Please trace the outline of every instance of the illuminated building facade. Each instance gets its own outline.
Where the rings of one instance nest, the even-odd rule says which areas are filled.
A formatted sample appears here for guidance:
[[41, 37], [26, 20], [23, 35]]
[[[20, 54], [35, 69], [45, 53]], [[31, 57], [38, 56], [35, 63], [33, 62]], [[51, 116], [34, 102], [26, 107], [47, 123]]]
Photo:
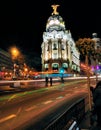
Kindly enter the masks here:
[[48, 19], [46, 25], [46, 30], [43, 34], [43, 41], [41, 46], [42, 50], [41, 58], [42, 60], [42, 71], [57, 72], [59, 72], [60, 68], [62, 68], [66, 71], [65, 72], [71, 73], [72, 72], [79, 72], [80, 70], [80, 62], [79, 57], [80, 55], [77, 49], [76, 48], [75, 43], [73, 39], [70, 31], [68, 30], [66, 30], [65, 25], [63, 19], [59, 14], [57, 11], [57, 7], [60, 5], [52, 5], [53, 11], [51, 15]]
[[91, 63], [92, 69], [95, 74], [98, 73], [96, 74], [101, 74], [101, 38], [98, 38], [97, 33], [93, 33], [92, 35], [92, 39], [95, 41], [95, 45], [96, 57], [95, 59], [91, 58]]
[[2, 74], [3, 76], [5, 72], [11, 72], [12, 70], [12, 68], [13, 64], [11, 59], [10, 54], [0, 48], [0, 77]]

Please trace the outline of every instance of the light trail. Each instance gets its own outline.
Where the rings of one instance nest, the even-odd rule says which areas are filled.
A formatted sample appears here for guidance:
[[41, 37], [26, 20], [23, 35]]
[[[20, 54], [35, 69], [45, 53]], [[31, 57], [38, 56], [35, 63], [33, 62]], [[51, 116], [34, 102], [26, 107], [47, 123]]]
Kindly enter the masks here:
[[14, 115], [13, 113], [12, 115], [5, 117], [1, 119], [0, 118], [0, 123], [1, 123], [8, 120], [16, 117], [15, 113]]
[[36, 106], [32, 106], [28, 108], [24, 111], [30, 111], [38, 107]]

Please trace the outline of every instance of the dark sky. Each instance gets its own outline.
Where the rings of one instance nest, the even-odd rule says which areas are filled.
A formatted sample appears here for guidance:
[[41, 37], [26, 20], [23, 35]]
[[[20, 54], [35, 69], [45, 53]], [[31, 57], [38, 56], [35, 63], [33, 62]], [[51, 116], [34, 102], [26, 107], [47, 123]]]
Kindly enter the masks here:
[[26, 0], [20, 0], [6, 1], [2, 0], [4, 1], [0, 4], [0, 48], [7, 50], [10, 46], [15, 45], [25, 52], [34, 51], [39, 52], [41, 51], [42, 35], [45, 30], [47, 20], [50, 16], [53, 10], [52, 9], [51, 5], [54, 4], [59, 4], [58, 11], [60, 15], [64, 19], [66, 27], [66, 29], [71, 31], [73, 39], [76, 41], [78, 38], [82, 37], [92, 37], [92, 33], [94, 32], [98, 33], [98, 36], [101, 37], [101, 9], [100, 0], [73, 0], [34, 0], [29, 1], [31, 0], [24, 1]]

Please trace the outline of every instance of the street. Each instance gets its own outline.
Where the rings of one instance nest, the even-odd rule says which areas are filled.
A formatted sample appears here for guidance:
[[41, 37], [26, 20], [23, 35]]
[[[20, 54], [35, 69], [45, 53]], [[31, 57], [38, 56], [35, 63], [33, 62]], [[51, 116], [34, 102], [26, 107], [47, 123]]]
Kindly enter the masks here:
[[[63, 103], [71, 100], [75, 98], [79, 95], [87, 95], [88, 93], [87, 83], [85, 79], [82, 79], [78, 80], [71, 80], [68, 82], [57, 84], [59, 85], [54, 84], [53, 86], [49, 87], [42, 87], [44, 88], [34, 90], [21, 92], [3, 96], [1, 96], [0, 101], [0, 129], [7, 130], [20, 130], [20, 127], [27, 126], [38, 121], [39, 120], [50, 112], [55, 110], [55, 109], [60, 107]], [[92, 83], [96, 81], [92, 80]], [[43, 122], [45, 123], [44, 120]]]

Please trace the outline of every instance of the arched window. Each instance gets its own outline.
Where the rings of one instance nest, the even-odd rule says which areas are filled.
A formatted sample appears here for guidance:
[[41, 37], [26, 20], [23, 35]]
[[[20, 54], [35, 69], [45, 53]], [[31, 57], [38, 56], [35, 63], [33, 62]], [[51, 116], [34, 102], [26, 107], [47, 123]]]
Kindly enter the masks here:
[[54, 70], [58, 70], [59, 66], [59, 64], [57, 63], [53, 63], [52, 66], [53, 71]]
[[62, 66], [65, 70], [66, 69], [68, 68], [68, 64], [67, 63], [63, 63]]
[[45, 69], [48, 68], [48, 64], [45, 64]]

